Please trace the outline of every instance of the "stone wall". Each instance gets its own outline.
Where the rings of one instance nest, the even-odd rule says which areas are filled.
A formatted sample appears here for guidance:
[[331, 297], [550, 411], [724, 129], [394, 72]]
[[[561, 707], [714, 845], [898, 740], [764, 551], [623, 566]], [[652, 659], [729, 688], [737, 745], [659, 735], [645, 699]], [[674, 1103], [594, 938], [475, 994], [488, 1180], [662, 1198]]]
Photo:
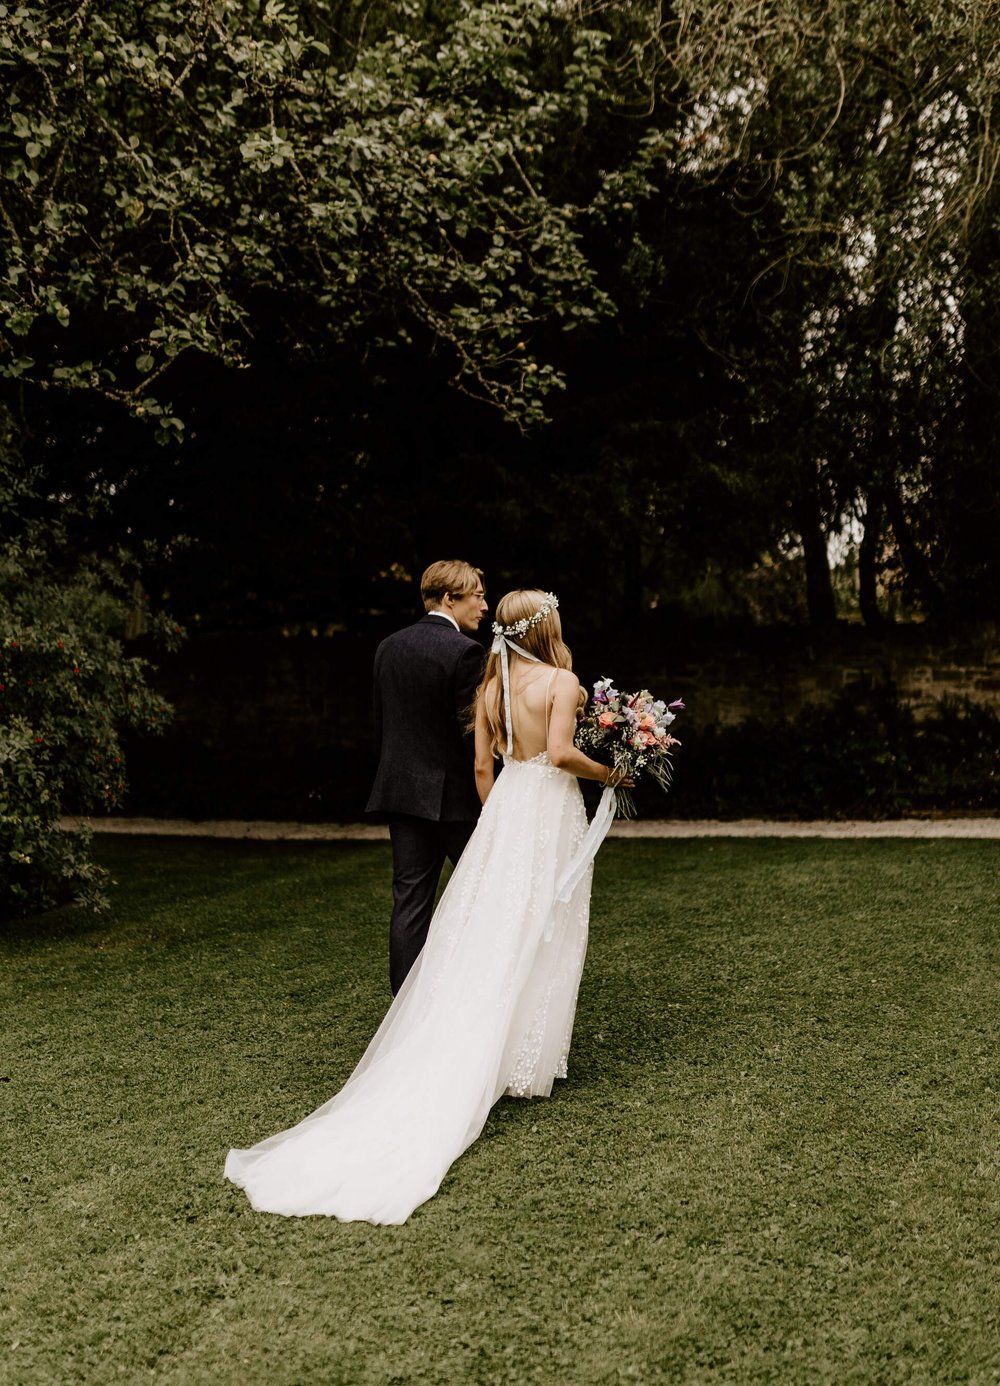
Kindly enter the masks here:
[[[316, 638], [232, 633], [192, 638], [178, 655], [163, 663], [158, 682], [176, 706], [177, 719], [162, 739], [136, 738], [128, 745], [131, 813], [200, 817], [354, 819], [362, 814], [376, 759], [370, 712], [370, 674], [378, 634]], [[689, 707], [684, 720], [693, 728], [794, 714], [807, 704], [827, 702], [862, 679], [891, 680], [920, 716], [946, 695], [1000, 707], [1000, 638], [995, 628], [935, 636], [919, 626], [893, 628], [876, 637], [859, 626], [843, 626], [824, 636], [797, 630], [754, 631], [729, 639], [692, 635], [623, 642], [618, 649], [588, 650], [582, 642], [574, 642], [576, 667], [584, 683], [608, 673], [627, 686], [646, 686], [668, 698], [683, 697]]]
[[[689, 705], [691, 719], [701, 725], [714, 722], [736, 725], [750, 716], [792, 716], [805, 705], [828, 702], [861, 680], [892, 681], [920, 719], [943, 697], [964, 698], [1000, 709], [1000, 638], [994, 628], [931, 639], [922, 626], [895, 628], [878, 637], [857, 626], [846, 626], [821, 637], [809, 632], [758, 631], [735, 647], [678, 648], [670, 673], [670, 689], [679, 688]], [[648, 686], [662, 687], [663, 660], [648, 664]]]

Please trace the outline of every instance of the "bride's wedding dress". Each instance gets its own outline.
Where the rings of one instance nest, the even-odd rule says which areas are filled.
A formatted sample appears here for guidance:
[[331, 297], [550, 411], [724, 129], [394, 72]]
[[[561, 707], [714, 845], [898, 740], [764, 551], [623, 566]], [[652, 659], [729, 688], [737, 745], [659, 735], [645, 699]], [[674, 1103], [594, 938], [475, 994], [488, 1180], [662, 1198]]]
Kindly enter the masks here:
[[586, 951], [592, 869], [589, 865], [564, 901], [556, 901], [556, 889], [587, 836], [588, 826], [577, 778], [556, 768], [544, 751], [528, 760], [508, 758], [436, 910], [424, 948], [356, 1069], [338, 1094], [298, 1124], [248, 1149], [229, 1152], [225, 1176], [244, 1189], [256, 1209], [291, 1216], [318, 1214], [382, 1224], [402, 1224], [416, 1207], [435, 1194], [451, 1164], [479, 1136], [491, 1107], [503, 1093], [519, 1097], [549, 1096], [556, 1077], [565, 1077], [579, 984]]

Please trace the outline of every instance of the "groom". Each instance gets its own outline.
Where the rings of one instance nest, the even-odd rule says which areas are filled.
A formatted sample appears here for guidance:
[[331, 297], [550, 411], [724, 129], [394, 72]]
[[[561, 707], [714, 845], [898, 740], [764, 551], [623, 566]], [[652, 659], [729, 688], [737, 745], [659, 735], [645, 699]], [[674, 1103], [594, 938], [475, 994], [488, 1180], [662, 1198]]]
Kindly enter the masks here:
[[395, 996], [425, 943], [444, 857], [456, 863], [475, 826], [480, 809], [469, 745], [463, 730], [464, 714], [471, 704], [483, 670], [484, 650], [471, 638], [487, 611], [482, 571], [458, 560], [433, 563], [423, 574], [420, 588], [426, 614], [418, 621], [380, 642], [374, 662], [374, 708], [381, 758], [366, 812], [380, 812], [388, 816], [393, 857], [393, 909], [390, 926], [390, 981]]

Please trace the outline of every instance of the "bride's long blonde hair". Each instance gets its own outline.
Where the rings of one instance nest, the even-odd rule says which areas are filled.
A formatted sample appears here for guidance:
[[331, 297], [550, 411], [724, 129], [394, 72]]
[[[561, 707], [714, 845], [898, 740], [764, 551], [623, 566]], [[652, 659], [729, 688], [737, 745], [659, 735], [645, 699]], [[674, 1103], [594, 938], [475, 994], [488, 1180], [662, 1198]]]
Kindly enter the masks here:
[[[488, 656], [483, 675], [471, 712], [470, 725], [474, 725], [476, 707], [483, 706], [492, 748], [496, 755], [502, 754], [506, 747], [505, 707], [499, 654], [491, 651]], [[558, 610], [553, 608], [544, 619], [526, 631], [523, 636], [513, 636], [513, 641], [549, 667], [572, 670], [572, 652], [563, 640]], [[517, 589], [504, 595], [496, 606], [496, 621], [508, 627], [521, 620], [529, 620], [543, 606], [547, 593], [538, 589]], [[508, 649], [511, 666], [522, 657], [514, 650]]]

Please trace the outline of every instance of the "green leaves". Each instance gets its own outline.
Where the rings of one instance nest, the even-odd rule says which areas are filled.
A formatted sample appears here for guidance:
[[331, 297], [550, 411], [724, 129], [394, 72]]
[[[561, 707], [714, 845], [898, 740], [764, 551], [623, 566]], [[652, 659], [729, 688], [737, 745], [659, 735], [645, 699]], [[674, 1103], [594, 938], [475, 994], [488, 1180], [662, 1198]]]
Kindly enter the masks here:
[[181, 633], [165, 615], [150, 615], [134, 575], [134, 560], [125, 551], [69, 563], [60, 521], [46, 523], [36, 518], [40, 500], [16, 451], [9, 417], [0, 409], [0, 505], [6, 536], [0, 545], [0, 919], [41, 910], [73, 898], [91, 908], [103, 908], [102, 873], [90, 860], [87, 834], [65, 834], [58, 828], [61, 813], [118, 807], [127, 787], [120, 733], [127, 727], [156, 732], [169, 720], [170, 708], [149, 686], [147, 661], [127, 654], [122, 640], [127, 627], [157, 633], [168, 648], [176, 647]]
[[[602, 72], [604, 36], [525, 0], [459, 5], [446, 25], [392, 31], [334, 63], [325, 38], [311, 35], [296, 5], [243, 1], [193, 13], [158, 3], [137, 13], [124, 3], [78, 11], [69, 24], [40, 5], [24, 5], [2, 17], [0, 152], [13, 195], [5, 201], [12, 258], [0, 300], [0, 372], [36, 381], [99, 389], [135, 407], [153, 370], [145, 344], [155, 329], [164, 365], [191, 348], [240, 364], [252, 332], [258, 294], [278, 292], [286, 339], [313, 350], [355, 339], [360, 351], [398, 339], [380, 326], [388, 309], [408, 333], [418, 326], [453, 358], [457, 388], [489, 401], [524, 426], [544, 418], [544, 395], [559, 379], [554, 370], [526, 374], [508, 361], [507, 341], [533, 335], [549, 318], [585, 322], [611, 310], [580, 247], [577, 209], [548, 198], [538, 154], [586, 118]], [[40, 343], [46, 316], [70, 330], [79, 311], [87, 325], [54, 355]], [[93, 356], [89, 340], [97, 323], [103, 346], [93, 383], [74, 367], [73, 351]], [[319, 308], [304, 344], [297, 317], [308, 302]], [[565, 48], [569, 60], [560, 73], [547, 66], [547, 53]], [[134, 352], [139, 381], [132, 384], [123, 357]], [[12, 350], [17, 336], [31, 338], [31, 353]]]

